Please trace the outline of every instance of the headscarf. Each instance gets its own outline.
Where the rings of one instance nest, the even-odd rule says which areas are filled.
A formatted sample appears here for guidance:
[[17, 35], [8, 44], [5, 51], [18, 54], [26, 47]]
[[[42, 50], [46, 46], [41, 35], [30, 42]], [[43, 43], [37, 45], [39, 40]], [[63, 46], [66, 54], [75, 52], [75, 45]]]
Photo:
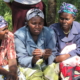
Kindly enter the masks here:
[[31, 9], [27, 12], [26, 16], [26, 20], [29, 20], [33, 17], [38, 16], [44, 19], [44, 15], [42, 11], [40, 9], [34, 8], [36, 9]]
[[60, 5], [60, 10], [57, 12], [60, 13], [64, 12], [69, 13], [74, 15], [72, 16], [76, 16], [76, 15], [78, 11], [77, 8], [73, 5], [72, 4], [63, 2], [61, 6]]
[[0, 17], [0, 28], [2, 28], [8, 25], [8, 24], [5, 19], [1, 16]]

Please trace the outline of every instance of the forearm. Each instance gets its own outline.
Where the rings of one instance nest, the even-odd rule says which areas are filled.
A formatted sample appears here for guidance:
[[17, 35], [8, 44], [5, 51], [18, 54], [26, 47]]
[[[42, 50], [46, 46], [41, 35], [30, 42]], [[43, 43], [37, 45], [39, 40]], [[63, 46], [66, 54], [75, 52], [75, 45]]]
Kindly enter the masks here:
[[10, 59], [9, 62], [9, 72], [17, 74], [17, 64], [16, 59]]
[[55, 58], [55, 62], [61, 62], [69, 58], [71, 56], [69, 54], [66, 54], [58, 56]]
[[9, 72], [3, 68], [1, 66], [0, 68], [0, 74], [6, 76]]
[[24, 57], [22, 56], [18, 58], [19, 65], [23, 67], [32, 67], [32, 58], [34, 57], [30, 56], [26, 56]]

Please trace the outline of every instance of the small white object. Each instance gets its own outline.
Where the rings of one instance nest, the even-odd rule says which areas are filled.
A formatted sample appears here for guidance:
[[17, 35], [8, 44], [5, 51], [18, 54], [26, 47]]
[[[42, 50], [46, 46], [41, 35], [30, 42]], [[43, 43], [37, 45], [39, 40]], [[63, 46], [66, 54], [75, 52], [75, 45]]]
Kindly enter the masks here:
[[[76, 55], [76, 56], [70, 58], [63, 61], [62, 63], [66, 66], [76, 66], [80, 65], [80, 57]], [[69, 54], [69, 52], [76, 49], [76, 44], [73, 44], [66, 46], [61, 52], [60, 54]]]

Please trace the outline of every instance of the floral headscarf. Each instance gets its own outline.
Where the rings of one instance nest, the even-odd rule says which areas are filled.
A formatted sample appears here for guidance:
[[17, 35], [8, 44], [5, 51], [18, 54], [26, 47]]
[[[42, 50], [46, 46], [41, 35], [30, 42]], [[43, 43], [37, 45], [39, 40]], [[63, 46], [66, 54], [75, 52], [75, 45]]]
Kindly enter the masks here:
[[60, 10], [57, 12], [60, 13], [64, 12], [69, 13], [74, 15], [72, 16], [76, 16], [76, 15], [78, 11], [77, 8], [73, 5], [72, 4], [63, 2], [61, 6], [60, 5]]
[[8, 25], [8, 24], [2, 16], [0, 16], [0, 28], [2, 28]]

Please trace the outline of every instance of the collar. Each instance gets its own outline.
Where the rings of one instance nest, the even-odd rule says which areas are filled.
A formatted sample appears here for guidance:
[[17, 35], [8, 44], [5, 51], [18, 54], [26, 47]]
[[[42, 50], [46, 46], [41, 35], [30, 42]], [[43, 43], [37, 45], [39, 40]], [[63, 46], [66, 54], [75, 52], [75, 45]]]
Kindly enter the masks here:
[[61, 40], [65, 42], [71, 41], [75, 36], [77, 33], [78, 35], [78, 31], [74, 23], [73, 21], [72, 29], [71, 29], [69, 34], [67, 38], [64, 33], [63, 32], [63, 31], [60, 26], [60, 22], [58, 25], [58, 29], [57, 27], [58, 31], [58, 34]]
[[36, 47], [37, 47], [41, 46], [44, 42], [44, 37], [45, 39], [44, 34], [44, 27], [38, 38], [37, 44], [35, 43], [29, 31], [29, 28], [26, 28], [27, 32], [27, 43], [28, 41], [30, 45]]

